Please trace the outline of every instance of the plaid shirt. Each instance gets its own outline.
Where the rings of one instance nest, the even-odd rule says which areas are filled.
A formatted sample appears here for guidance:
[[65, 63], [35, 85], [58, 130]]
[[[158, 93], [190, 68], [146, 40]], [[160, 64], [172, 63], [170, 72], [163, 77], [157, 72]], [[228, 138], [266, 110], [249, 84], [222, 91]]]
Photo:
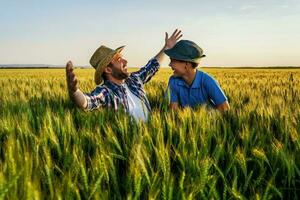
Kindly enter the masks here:
[[[92, 110], [97, 109], [101, 107], [107, 107], [112, 108], [117, 111], [119, 108], [125, 108], [125, 111], [129, 113], [129, 108], [126, 91], [124, 86], [113, 83], [106, 79], [103, 84], [97, 86], [90, 94], [86, 93], [85, 95], [87, 102], [87, 110]], [[158, 70], [160, 66], [156, 59], [151, 59], [147, 64], [138, 71], [133, 73], [126, 79], [124, 84], [126, 84], [130, 91], [140, 99], [145, 105], [150, 112], [151, 110], [150, 105], [143, 87], [144, 84], [147, 83]]]

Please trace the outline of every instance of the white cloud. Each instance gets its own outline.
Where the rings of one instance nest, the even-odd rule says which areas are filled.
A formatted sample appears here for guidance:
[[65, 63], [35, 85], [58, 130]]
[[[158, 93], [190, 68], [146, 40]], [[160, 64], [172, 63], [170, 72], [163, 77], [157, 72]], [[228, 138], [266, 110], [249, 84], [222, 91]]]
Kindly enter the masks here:
[[243, 5], [240, 9], [244, 11], [251, 10], [258, 8], [258, 6], [254, 5]]
[[279, 5], [279, 8], [284, 8], [282, 9], [290, 8], [290, 6], [288, 5]]

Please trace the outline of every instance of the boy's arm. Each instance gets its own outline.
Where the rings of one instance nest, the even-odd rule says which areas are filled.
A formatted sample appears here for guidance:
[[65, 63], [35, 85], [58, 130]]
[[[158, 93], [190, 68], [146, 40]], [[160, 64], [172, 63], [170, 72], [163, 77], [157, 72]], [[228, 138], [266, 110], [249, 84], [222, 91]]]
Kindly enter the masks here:
[[167, 94], [167, 99], [168, 97], [170, 104], [169, 102], [169, 107], [171, 110], [175, 110], [179, 108], [179, 98], [178, 93], [176, 89], [175, 83], [172, 77], [170, 77], [168, 85]]
[[230, 109], [230, 105], [229, 105], [228, 101], [225, 101], [225, 102], [219, 105], [217, 105], [217, 109], [222, 112], [224, 112]]
[[217, 109], [222, 112], [229, 110], [230, 108], [227, 98], [217, 81], [213, 78], [207, 74], [205, 74], [205, 78], [204, 85], [209, 96], [209, 98], [211, 98], [216, 106]]
[[178, 102], [170, 102], [169, 108], [172, 110], [175, 110], [179, 108], [179, 106]]

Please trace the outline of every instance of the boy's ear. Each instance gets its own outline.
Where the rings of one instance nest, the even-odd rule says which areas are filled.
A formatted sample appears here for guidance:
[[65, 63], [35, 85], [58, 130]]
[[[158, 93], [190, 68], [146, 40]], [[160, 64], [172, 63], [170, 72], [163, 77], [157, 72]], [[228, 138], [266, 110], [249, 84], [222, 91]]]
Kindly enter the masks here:
[[185, 62], [185, 69], [188, 69], [188, 65], [191, 64], [189, 62]]
[[187, 69], [192, 68], [192, 63], [188, 62], [185, 63], [185, 68]]

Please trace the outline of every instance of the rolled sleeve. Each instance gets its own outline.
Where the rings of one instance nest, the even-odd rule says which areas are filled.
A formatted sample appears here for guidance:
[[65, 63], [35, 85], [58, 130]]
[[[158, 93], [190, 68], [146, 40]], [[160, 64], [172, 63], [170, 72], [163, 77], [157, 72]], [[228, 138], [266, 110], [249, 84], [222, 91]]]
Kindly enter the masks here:
[[144, 84], [151, 80], [151, 79], [159, 69], [160, 65], [157, 60], [158, 59], [153, 58], [144, 66], [139, 70], [136, 72], [131, 73], [133, 74], [139, 77], [139, 78], [142, 82]]
[[100, 107], [109, 106], [109, 94], [107, 89], [101, 87], [97, 87], [95, 90], [90, 93], [86, 93], [84, 94], [86, 98], [87, 102], [87, 105], [86, 110], [88, 110], [88, 111], [100, 108]]

